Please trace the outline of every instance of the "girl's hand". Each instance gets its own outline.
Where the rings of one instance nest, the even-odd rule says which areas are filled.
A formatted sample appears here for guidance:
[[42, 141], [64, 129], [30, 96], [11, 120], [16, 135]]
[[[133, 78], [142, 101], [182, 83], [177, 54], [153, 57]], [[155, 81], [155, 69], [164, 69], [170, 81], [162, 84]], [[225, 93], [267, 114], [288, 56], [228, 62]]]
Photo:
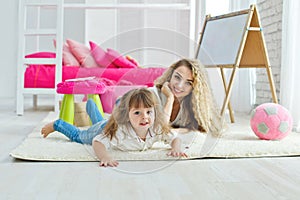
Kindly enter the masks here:
[[108, 166], [113, 167], [117, 167], [119, 163], [115, 160], [109, 157], [103, 157], [100, 162], [99, 165], [101, 167], [106, 167]]
[[162, 87], [161, 90], [164, 95], [168, 98], [173, 97], [174, 99], [174, 96], [169, 86], [169, 82], [165, 82]]
[[179, 150], [172, 149], [167, 155], [169, 156], [176, 157], [188, 157], [187, 154]]
[[188, 157], [187, 154], [181, 151], [181, 142], [180, 138], [176, 137], [178, 138], [173, 139], [172, 143], [171, 144], [172, 149], [171, 150], [167, 155], [169, 156], [178, 157]]

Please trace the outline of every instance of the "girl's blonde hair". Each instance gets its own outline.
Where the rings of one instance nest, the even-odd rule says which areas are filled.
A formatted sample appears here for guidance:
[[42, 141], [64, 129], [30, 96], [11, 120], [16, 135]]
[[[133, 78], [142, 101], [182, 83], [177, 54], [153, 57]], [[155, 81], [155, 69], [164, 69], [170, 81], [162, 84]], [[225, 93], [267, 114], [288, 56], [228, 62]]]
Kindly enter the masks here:
[[190, 113], [190, 117], [193, 123], [187, 128], [200, 130], [201, 131], [208, 132], [210, 131], [214, 134], [219, 134], [223, 126], [219, 110], [218, 110], [212, 93], [209, 85], [207, 76], [206, 71], [203, 65], [199, 61], [190, 59], [182, 59], [169, 67], [162, 76], [155, 81], [155, 84], [157, 88], [161, 89], [163, 84], [166, 82], [170, 82], [173, 73], [178, 67], [182, 66], [186, 66], [191, 70], [193, 78], [193, 89], [191, 93], [184, 98], [183, 103], [183, 108], [180, 109], [186, 109]]
[[161, 106], [158, 102], [157, 98], [155, 94], [149, 90], [145, 88], [140, 88], [138, 89], [134, 89], [128, 92], [122, 96], [118, 104], [114, 108], [111, 116], [109, 119], [107, 124], [104, 129], [104, 135], [111, 139], [116, 136], [116, 132], [119, 126], [125, 125], [129, 125], [129, 112], [131, 108], [138, 108], [142, 107], [148, 108], [153, 107], [155, 114], [155, 118], [153, 126], [153, 131], [157, 134], [166, 134], [170, 132], [170, 128], [167, 122], [164, 117]]

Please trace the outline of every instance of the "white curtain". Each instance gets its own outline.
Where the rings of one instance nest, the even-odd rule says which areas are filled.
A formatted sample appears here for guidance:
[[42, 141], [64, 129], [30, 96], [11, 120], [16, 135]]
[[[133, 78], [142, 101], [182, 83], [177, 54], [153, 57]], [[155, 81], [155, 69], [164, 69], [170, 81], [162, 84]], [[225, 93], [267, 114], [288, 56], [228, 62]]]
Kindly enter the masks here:
[[282, 58], [281, 71], [280, 92], [280, 96], [281, 104], [285, 107], [291, 112], [294, 122], [294, 130], [300, 133], [300, 91], [298, 88], [300, 84], [300, 58], [299, 54], [300, 40], [300, 12], [299, 14], [300, 6], [300, 0], [289, 0], [287, 1], [283, 1], [283, 10], [282, 33]]

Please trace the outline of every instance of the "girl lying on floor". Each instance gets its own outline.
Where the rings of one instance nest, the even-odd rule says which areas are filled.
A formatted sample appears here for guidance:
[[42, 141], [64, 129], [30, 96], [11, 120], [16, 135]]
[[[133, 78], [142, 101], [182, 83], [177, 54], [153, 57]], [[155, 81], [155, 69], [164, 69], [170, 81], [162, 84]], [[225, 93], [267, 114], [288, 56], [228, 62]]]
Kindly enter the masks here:
[[42, 137], [46, 137], [52, 132], [57, 131], [62, 133], [73, 141], [84, 144], [92, 144], [96, 155], [100, 162], [99, 166], [109, 166], [114, 167], [118, 166], [118, 162], [115, 160], [108, 154], [107, 149], [118, 149], [123, 151], [132, 150], [145, 150], [152, 147], [155, 142], [162, 141], [171, 145], [171, 150], [168, 154], [169, 156], [180, 157], [186, 157], [187, 155], [181, 151], [181, 141], [170, 129], [158, 102], [155, 94], [145, 88], [139, 88], [130, 91], [123, 96], [113, 110], [112, 114], [108, 120], [103, 119], [93, 100], [89, 100], [87, 103], [87, 111], [93, 124], [91, 127], [86, 130], [82, 130], [60, 119], [59, 119], [44, 126], [41, 131]]

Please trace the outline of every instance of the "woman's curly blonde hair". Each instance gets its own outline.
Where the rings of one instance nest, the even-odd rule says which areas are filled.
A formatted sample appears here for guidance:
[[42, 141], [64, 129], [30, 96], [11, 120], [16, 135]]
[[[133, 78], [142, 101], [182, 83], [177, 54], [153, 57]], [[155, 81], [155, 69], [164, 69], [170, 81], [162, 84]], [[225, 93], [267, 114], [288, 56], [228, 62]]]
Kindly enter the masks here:
[[192, 72], [193, 80], [193, 89], [191, 93], [184, 98], [183, 103], [183, 109], [188, 109], [191, 114], [190, 115], [192, 122], [191, 127], [187, 128], [196, 129], [206, 132], [211, 132], [218, 135], [222, 129], [223, 125], [222, 119], [219, 111], [217, 108], [215, 101], [208, 82], [207, 73], [203, 65], [199, 61], [190, 59], [182, 59], [170, 66], [164, 74], [155, 81], [155, 86], [160, 89], [165, 82], [169, 82], [175, 69], [181, 66], [185, 66], [189, 68]]

